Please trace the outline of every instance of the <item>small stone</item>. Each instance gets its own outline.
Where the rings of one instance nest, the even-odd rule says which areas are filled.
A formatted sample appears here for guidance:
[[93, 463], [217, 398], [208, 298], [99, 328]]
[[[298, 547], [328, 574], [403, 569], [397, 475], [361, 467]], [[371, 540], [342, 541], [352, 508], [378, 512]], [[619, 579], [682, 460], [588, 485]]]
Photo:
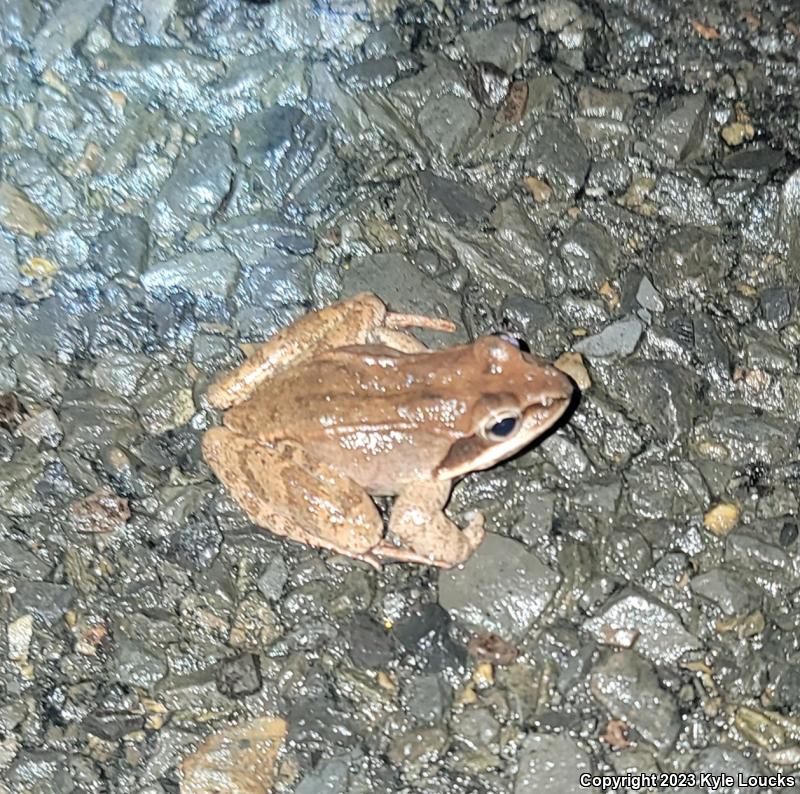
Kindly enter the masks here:
[[710, 110], [706, 95], [702, 93], [680, 96], [665, 105], [660, 114], [660, 120], [653, 131], [652, 140], [655, 147], [672, 160], [685, 162], [699, 153], [709, 118]]
[[721, 136], [727, 145], [732, 147], [741, 145], [743, 143], [753, 140], [755, 134], [755, 130], [752, 124], [748, 122], [741, 122], [737, 121], [724, 126], [720, 132]]
[[572, 352], [565, 352], [554, 362], [554, 366], [567, 375], [573, 380], [582, 392], [590, 388], [592, 384], [591, 378], [587, 370], [580, 353]]
[[237, 698], [254, 694], [262, 688], [262, 679], [259, 658], [253, 654], [246, 654], [234, 658], [224, 660], [220, 665], [217, 680], [217, 686], [222, 693], [232, 698]]
[[521, 641], [544, 610], [559, 584], [560, 576], [518, 542], [490, 533], [463, 567], [443, 572], [439, 580], [439, 603], [457, 619], [471, 628], [493, 632], [512, 643]]
[[17, 262], [16, 247], [13, 238], [5, 234], [0, 232], [0, 294], [15, 292], [21, 284], [21, 280]]
[[527, 735], [523, 742], [520, 751], [519, 767], [514, 786], [514, 794], [528, 794], [533, 791], [539, 794], [594, 794], [599, 790], [593, 786], [585, 786], [580, 783], [581, 776], [593, 772], [589, 754], [572, 738], [566, 735], [557, 735], [542, 733]]
[[535, 138], [525, 162], [526, 173], [543, 180], [552, 188], [557, 198], [564, 200], [571, 200], [583, 186], [589, 170], [590, 160], [589, 154], [582, 140], [572, 129], [560, 120], [547, 118], [539, 122]]
[[63, 429], [54, 411], [49, 408], [29, 416], [20, 426], [20, 433], [37, 446], [43, 442], [52, 448], [57, 447], [63, 437]]
[[407, 697], [407, 707], [410, 715], [420, 722], [430, 724], [440, 722], [452, 703], [452, 691], [444, 677], [440, 673], [413, 677], [409, 683]]
[[9, 182], [0, 182], [0, 225], [15, 234], [21, 234], [30, 237], [46, 234], [51, 228], [51, 220], [43, 210], [28, 199], [24, 193]]
[[276, 759], [286, 734], [287, 724], [283, 719], [272, 717], [261, 717], [223, 730], [211, 736], [191, 755], [186, 758], [181, 765], [183, 776], [180, 794], [213, 794], [217, 792], [229, 794], [260, 794], [272, 790], [276, 775]]
[[634, 351], [643, 331], [642, 323], [636, 318], [628, 318], [614, 322], [598, 334], [585, 338], [574, 345], [575, 350], [590, 358], [619, 358], [629, 355]]
[[418, 121], [420, 128], [435, 148], [445, 157], [450, 157], [465, 145], [478, 126], [480, 119], [479, 115], [466, 100], [453, 94], [448, 93], [441, 96], [431, 96], [420, 112]]
[[119, 496], [108, 488], [101, 488], [82, 500], [71, 503], [69, 510], [74, 527], [77, 531], [87, 533], [105, 533], [123, 530], [131, 516], [127, 499]]
[[64, 585], [47, 582], [30, 582], [19, 580], [16, 585], [12, 599], [15, 605], [20, 611], [32, 612], [51, 625], [63, 617], [75, 599], [75, 589], [69, 585]]
[[436, 762], [445, 752], [450, 740], [447, 732], [441, 728], [416, 728], [395, 737], [390, 744], [388, 751], [388, 758], [394, 764], [404, 769], [409, 766], [416, 767], [428, 767]]
[[684, 628], [678, 613], [652, 596], [629, 587], [622, 591], [606, 604], [602, 612], [585, 623], [585, 627], [600, 643], [614, 638], [615, 632], [635, 630], [639, 634], [634, 643], [636, 650], [656, 664], [674, 665], [685, 652], [699, 647], [698, 639]]
[[730, 533], [735, 527], [740, 517], [741, 511], [737, 504], [731, 503], [721, 503], [710, 509], [704, 516], [703, 522], [705, 527], [711, 532], [719, 537], [723, 537]]
[[546, 203], [550, 201], [553, 195], [553, 190], [546, 182], [534, 176], [528, 176], [523, 178], [523, 183], [537, 203]]
[[222, 298], [230, 296], [235, 288], [239, 272], [239, 263], [235, 257], [224, 251], [198, 251], [185, 254], [169, 260], [152, 264], [141, 277], [142, 285], [149, 291], [178, 287], [198, 296], [209, 295]]
[[347, 630], [350, 648], [350, 655], [355, 665], [360, 668], [376, 670], [387, 667], [394, 658], [393, 644], [390, 636], [384, 628], [366, 614], [361, 613], [355, 615]]
[[0, 395], [0, 427], [13, 432], [19, 427], [28, 415], [27, 411], [15, 393], [9, 392]]
[[667, 749], [675, 743], [680, 727], [680, 715], [674, 696], [660, 687], [657, 675], [651, 665], [634, 651], [622, 650], [609, 655], [593, 669], [590, 679], [591, 692], [601, 705], [609, 711], [614, 718], [623, 720], [640, 733], [643, 739], [661, 749]]
[[34, 619], [32, 614], [25, 614], [15, 620], [10, 622], [7, 627], [8, 645], [8, 659], [20, 666], [24, 666], [28, 664], [28, 655], [33, 633]]
[[649, 278], [645, 276], [641, 280], [636, 295], [636, 299], [641, 307], [655, 313], [662, 313], [665, 308], [665, 303]]
[[727, 615], [742, 615], [750, 612], [760, 603], [760, 591], [758, 586], [746, 580], [743, 576], [722, 568], [716, 568], [692, 578], [690, 585], [692, 591], [703, 598], [715, 604]]

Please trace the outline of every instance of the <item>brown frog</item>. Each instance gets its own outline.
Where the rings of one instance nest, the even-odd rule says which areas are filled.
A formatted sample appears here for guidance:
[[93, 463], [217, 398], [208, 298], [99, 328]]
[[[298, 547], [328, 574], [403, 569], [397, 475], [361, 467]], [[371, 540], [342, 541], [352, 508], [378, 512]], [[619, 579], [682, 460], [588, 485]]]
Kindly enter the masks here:
[[[364, 560], [376, 567], [389, 560], [449, 567], [465, 561], [484, 538], [482, 514], [472, 513], [463, 531], [442, 512], [456, 479], [473, 471], [485, 469], [512, 455], [553, 425], [566, 410], [573, 392], [572, 382], [553, 366], [524, 352], [512, 337], [488, 336], [467, 344], [431, 351], [402, 329], [414, 326], [453, 332], [454, 324], [437, 318], [391, 313], [377, 296], [363, 293], [302, 317], [263, 344], [244, 363], [212, 384], [207, 393], [211, 405], [225, 410], [224, 425], [206, 431], [202, 446], [206, 461], [253, 522], [281, 536]], [[387, 536], [372, 496], [395, 495]]]

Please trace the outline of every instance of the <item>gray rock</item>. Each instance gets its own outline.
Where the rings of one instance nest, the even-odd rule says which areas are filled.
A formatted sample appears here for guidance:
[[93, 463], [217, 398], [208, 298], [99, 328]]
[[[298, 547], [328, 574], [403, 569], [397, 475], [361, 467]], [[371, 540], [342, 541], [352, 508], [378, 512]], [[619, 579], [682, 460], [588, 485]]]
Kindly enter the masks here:
[[590, 221], [580, 220], [565, 235], [559, 247], [559, 253], [564, 264], [570, 284], [573, 289], [595, 292], [603, 283], [616, 274], [619, 257], [619, 247], [609, 233], [601, 226]]
[[590, 358], [617, 358], [629, 355], [634, 351], [643, 331], [642, 323], [636, 318], [631, 317], [614, 322], [597, 334], [585, 338], [575, 344], [574, 349]]
[[668, 236], [656, 247], [651, 262], [651, 276], [656, 287], [670, 297], [675, 297], [695, 293], [705, 293], [706, 290], [715, 288], [724, 274], [726, 265], [723, 256], [719, 251], [718, 238], [710, 233], [698, 228], [689, 226], [677, 230]]
[[266, 252], [275, 248], [297, 254], [310, 254], [314, 249], [314, 238], [311, 232], [306, 228], [288, 221], [274, 211], [266, 210], [254, 214], [238, 216], [215, 226], [215, 232], [221, 236], [227, 249], [236, 256], [243, 265], [255, 266], [262, 260]]
[[101, 390], [120, 397], [131, 397], [136, 393], [138, 385], [151, 363], [150, 359], [145, 354], [109, 350], [108, 355], [103, 357], [95, 366], [92, 375], [94, 385]]
[[33, 396], [36, 400], [45, 401], [51, 399], [61, 392], [66, 380], [66, 375], [63, 369], [54, 362], [43, 360], [40, 356], [24, 352], [16, 356], [13, 362], [13, 366], [21, 392]]
[[660, 215], [673, 223], [684, 226], [693, 225], [704, 227], [718, 227], [721, 223], [721, 217], [710, 189], [696, 178], [675, 175], [668, 173], [659, 178], [653, 190], [647, 198], [658, 207]]
[[269, 600], [277, 600], [282, 594], [286, 583], [288, 579], [288, 569], [285, 561], [280, 555], [272, 558], [261, 573], [257, 581], [257, 586], [262, 595]]
[[490, 533], [476, 551], [461, 568], [443, 572], [439, 580], [439, 603], [458, 620], [471, 628], [492, 631], [512, 643], [521, 641], [544, 610], [558, 587], [561, 577], [518, 542]]
[[233, 172], [233, 159], [231, 146], [228, 141], [217, 135], [207, 135], [178, 159], [171, 175], [162, 188], [153, 206], [150, 223], [156, 234], [174, 236], [185, 230], [194, 222], [207, 222], [230, 189]]
[[582, 774], [592, 774], [591, 760], [588, 752], [569, 736], [539, 733], [528, 735], [524, 740], [520, 749], [519, 767], [514, 786], [514, 794], [528, 794], [535, 791], [539, 794], [582, 794], [588, 792], [593, 794], [599, 790], [595, 786], [586, 787], [579, 782]]
[[[767, 794], [768, 790], [760, 786], [738, 785], [740, 774], [745, 780], [750, 776], [768, 773], [753, 754], [729, 746], [721, 745], [712, 745], [697, 752], [690, 762], [692, 769], [701, 769], [715, 776], [724, 775], [732, 775], [735, 781], [734, 786], [726, 786], [718, 789], [719, 794]], [[704, 794], [710, 790], [706, 787], [697, 790], [697, 794]], [[780, 789], [771, 789], [776, 792]]]
[[797, 434], [797, 427], [780, 417], [752, 411], [742, 407], [721, 406], [715, 409], [710, 419], [701, 420], [696, 427], [693, 436], [694, 446], [700, 456], [738, 466], [748, 466], [755, 462], [775, 464], [787, 461], [794, 451]]
[[309, 773], [304, 776], [295, 789], [294, 794], [349, 794], [349, 775], [348, 764], [345, 760], [337, 758], [323, 760]]
[[33, 49], [42, 66], [47, 66], [53, 59], [70, 54], [71, 49], [85, 34], [105, 5], [107, 0], [78, 0], [78, 2], [61, 2], [53, 14], [48, 15], [47, 20], [33, 40]]
[[32, 612], [51, 625], [62, 617], [70, 607], [75, 597], [75, 590], [72, 586], [43, 582], [19, 580], [16, 584], [13, 599], [14, 607], [21, 612]]
[[590, 160], [589, 154], [584, 144], [578, 135], [562, 121], [550, 118], [540, 121], [535, 130], [535, 138], [525, 163], [526, 173], [540, 178], [548, 183], [560, 200], [570, 200], [582, 188], [589, 170]]
[[792, 565], [790, 556], [785, 550], [774, 544], [741, 530], [736, 530], [726, 538], [725, 547], [725, 561], [742, 569], [749, 570], [759, 574], [768, 575], [777, 583], [788, 575]]
[[762, 290], [759, 297], [761, 314], [770, 328], [775, 329], [780, 329], [789, 321], [792, 311], [792, 307], [788, 289], [784, 286], [778, 286]]
[[12, 462], [4, 462], [0, 469], [0, 509], [13, 516], [30, 516], [43, 508], [41, 496], [38, 492], [38, 487], [43, 475], [43, 465], [32, 449], [28, 455], [16, 454]]
[[420, 723], [432, 724], [441, 722], [445, 714], [449, 709], [452, 702], [452, 690], [443, 676], [439, 674], [416, 676], [411, 679], [406, 690], [406, 703], [409, 714]]
[[90, 733], [108, 741], [117, 741], [127, 734], [143, 729], [144, 723], [144, 716], [125, 712], [98, 710], [87, 716], [83, 723], [83, 727]]
[[[373, 291], [395, 311], [446, 317], [457, 322], [460, 315], [460, 302], [458, 296], [445, 288], [436, 280], [421, 271], [403, 255], [386, 253], [363, 257], [354, 257], [343, 278], [342, 291], [343, 296], [353, 295], [365, 290]], [[424, 342], [439, 346], [464, 339], [463, 330], [459, 329], [456, 334], [443, 337], [441, 333], [422, 332], [418, 335]]]
[[4, 779], [13, 786], [11, 791], [23, 791], [38, 794], [70, 794], [75, 790], [66, 753], [45, 749], [22, 749], [4, 775]]
[[118, 643], [116, 659], [117, 675], [119, 682], [124, 685], [147, 688], [152, 686], [166, 675], [168, 668], [161, 651], [144, 642], [137, 638], [123, 637], [118, 638]]
[[445, 158], [449, 158], [463, 148], [477, 128], [480, 120], [479, 114], [466, 99], [451, 93], [446, 93], [441, 96], [432, 95], [421, 110], [418, 119], [419, 127], [434, 149]]
[[684, 95], [668, 103], [662, 109], [651, 138], [652, 144], [664, 155], [674, 161], [687, 161], [699, 153], [708, 123], [710, 110], [705, 94], [698, 93], [691, 95]]
[[462, 710], [454, 716], [450, 723], [450, 729], [457, 740], [474, 751], [483, 751], [498, 740], [500, 731], [500, 723], [486, 707], [474, 707]]
[[680, 715], [674, 696], [660, 687], [657, 675], [650, 664], [635, 652], [628, 650], [621, 650], [610, 654], [594, 667], [590, 679], [590, 688], [593, 695], [604, 708], [615, 718], [624, 720], [640, 734], [644, 740], [660, 750], [666, 750], [674, 744], [681, 726]]
[[0, 231], [0, 294], [5, 293], [14, 293], [21, 284], [21, 276], [18, 269], [16, 247], [13, 238]]
[[347, 630], [350, 648], [350, 655], [354, 663], [358, 667], [366, 669], [385, 669], [394, 658], [392, 639], [384, 628], [366, 614], [356, 614]]
[[651, 519], [664, 519], [681, 517], [685, 519], [702, 513], [708, 503], [709, 495], [704, 481], [698, 470], [690, 463], [682, 461], [669, 464], [643, 462], [633, 470], [629, 470], [626, 475], [628, 500], [634, 513]]
[[615, 368], [605, 384], [609, 394], [627, 405], [626, 413], [649, 426], [661, 440], [674, 442], [679, 436], [691, 432], [697, 408], [695, 396], [695, 377], [692, 371], [667, 362], [636, 360], [621, 368]]
[[131, 278], [138, 278], [145, 266], [148, 254], [149, 227], [144, 219], [134, 215], [125, 215], [117, 218], [111, 229], [101, 232], [96, 241], [95, 260], [104, 274], [111, 278], [121, 274]]
[[489, 218], [493, 203], [491, 199], [485, 192], [474, 186], [468, 186], [436, 175], [427, 169], [419, 177], [430, 210], [437, 221], [451, 221], [457, 225], [485, 223]]
[[261, 689], [262, 683], [261, 669], [258, 657], [253, 654], [246, 653], [234, 658], [224, 660], [220, 665], [217, 680], [217, 685], [220, 691], [225, 695], [232, 698], [239, 698], [257, 693]]
[[53, 448], [57, 447], [63, 437], [63, 429], [54, 411], [48, 408], [26, 418], [20, 426], [20, 433], [35, 445], [44, 443]]
[[48, 575], [52, 566], [46, 560], [39, 557], [24, 547], [21, 541], [13, 539], [1, 539], [0, 544], [0, 570], [22, 576], [27, 580], [40, 581], [44, 580]]
[[724, 168], [737, 177], [744, 179], [766, 180], [773, 172], [782, 168], [786, 161], [785, 151], [764, 146], [739, 150], [726, 155], [723, 161]]
[[167, 288], [176, 287], [183, 289], [198, 297], [208, 295], [224, 298], [230, 295], [234, 289], [239, 275], [239, 264], [236, 258], [227, 252], [221, 251], [199, 251], [188, 253], [172, 259], [151, 264], [141, 277], [141, 282], [148, 291], [155, 291]]
[[39, 23], [40, 11], [30, 0], [8, 0], [0, 5], [0, 41], [8, 45], [13, 42], [18, 46], [28, 44]]
[[724, 568], [715, 568], [692, 578], [690, 585], [692, 592], [717, 605], [726, 615], [744, 615], [756, 610], [761, 600], [761, 593], [757, 586], [740, 575]]
[[637, 630], [639, 634], [635, 647], [638, 652], [655, 664], [674, 665], [685, 652], [701, 647], [699, 641], [685, 629], [677, 613], [648, 594], [627, 587], [606, 604], [602, 612], [585, 623], [585, 628], [602, 644], [612, 630]]
[[663, 300], [649, 278], [645, 276], [641, 279], [636, 294], [636, 299], [639, 304], [643, 308], [655, 313], [660, 313], [664, 311], [665, 305]]
[[781, 238], [788, 245], [791, 256], [795, 262], [800, 258], [800, 168], [791, 174], [784, 184], [780, 194], [779, 217], [779, 227]]
[[446, 669], [456, 668], [465, 664], [466, 656], [464, 648], [456, 643], [450, 636], [451, 616], [438, 604], [432, 603], [415, 606], [393, 626], [392, 636], [410, 660], [424, 673], [438, 673]]
[[538, 49], [538, 39], [513, 21], [499, 23], [487, 29], [465, 32], [459, 38], [459, 42], [464, 48], [471, 62], [486, 62], [509, 74], [523, 65], [533, 52]]

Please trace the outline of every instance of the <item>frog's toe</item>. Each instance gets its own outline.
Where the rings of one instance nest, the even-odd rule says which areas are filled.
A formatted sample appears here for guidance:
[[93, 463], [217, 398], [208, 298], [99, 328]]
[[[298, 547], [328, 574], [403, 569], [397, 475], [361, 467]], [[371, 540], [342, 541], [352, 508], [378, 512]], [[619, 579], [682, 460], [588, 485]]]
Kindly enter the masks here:
[[483, 541], [486, 533], [484, 528], [485, 522], [485, 516], [478, 511], [471, 511], [466, 515], [467, 521], [467, 526], [463, 529], [463, 533], [472, 551]]

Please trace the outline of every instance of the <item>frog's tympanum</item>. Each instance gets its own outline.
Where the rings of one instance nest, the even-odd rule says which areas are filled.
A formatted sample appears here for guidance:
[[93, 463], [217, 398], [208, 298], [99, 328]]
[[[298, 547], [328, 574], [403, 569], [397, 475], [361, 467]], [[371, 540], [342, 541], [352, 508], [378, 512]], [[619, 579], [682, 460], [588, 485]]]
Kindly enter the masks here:
[[[468, 344], [432, 351], [401, 329], [411, 327], [453, 331], [450, 321], [389, 312], [378, 297], [365, 293], [304, 316], [263, 344], [241, 365], [212, 384], [207, 394], [211, 405], [225, 410], [223, 426], [207, 430], [202, 441], [205, 460], [253, 522], [275, 533], [303, 543], [340, 552], [379, 567], [382, 562], [401, 561], [449, 567], [465, 561], [484, 538], [483, 516], [474, 512], [462, 530], [442, 512], [455, 480], [473, 471], [485, 469], [514, 454], [554, 424], [569, 404], [573, 389], [571, 381], [553, 366], [524, 352], [511, 336], [486, 336]], [[396, 496], [386, 535], [373, 496]]]

